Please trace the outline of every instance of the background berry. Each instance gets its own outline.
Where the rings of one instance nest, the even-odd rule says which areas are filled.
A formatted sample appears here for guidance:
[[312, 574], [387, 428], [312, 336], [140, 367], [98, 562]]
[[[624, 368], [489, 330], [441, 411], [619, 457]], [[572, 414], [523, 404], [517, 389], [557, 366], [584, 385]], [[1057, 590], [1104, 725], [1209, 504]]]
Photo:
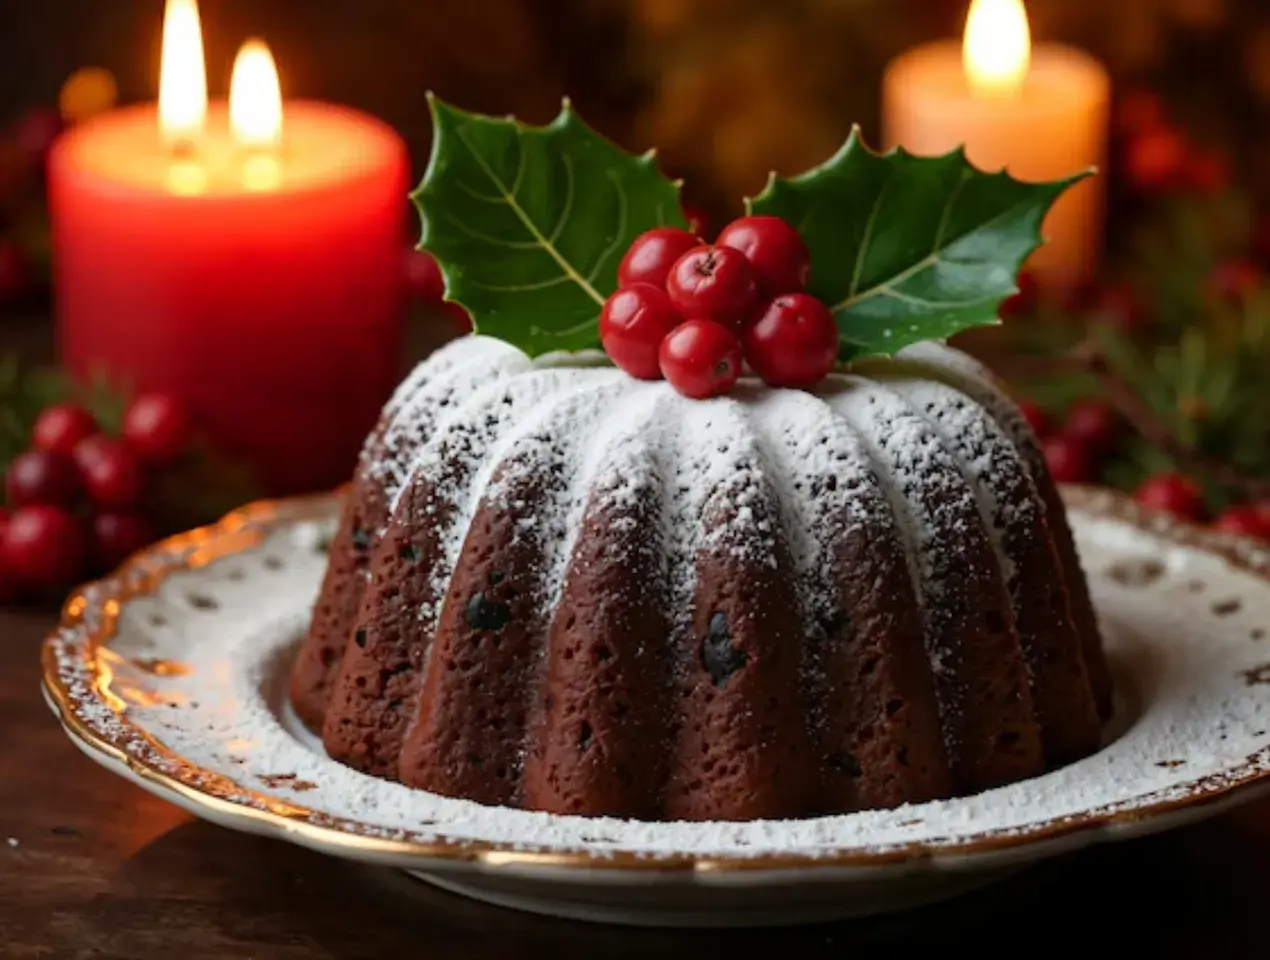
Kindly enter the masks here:
[[72, 507], [81, 490], [80, 478], [74, 461], [62, 454], [46, 450], [32, 450], [20, 454], [11, 462], [6, 477], [6, 491], [9, 504], [16, 507], [38, 504]]
[[85, 554], [85, 538], [80, 524], [71, 514], [59, 507], [36, 505], [21, 508], [12, 514], [0, 542], [0, 567], [22, 585], [34, 589], [52, 589], [70, 586], [82, 573]]
[[75, 404], [59, 404], [47, 408], [39, 414], [32, 428], [32, 444], [35, 448], [71, 456], [80, 441], [97, 432], [98, 426], [93, 416], [85, 409]]
[[93, 504], [104, 509], [129, 510], [138, 504], [144, 491], [144, 476], [136, 457], [128, 446], [118, 440], [99, 434], [82, 441], [76, 448], [74, 456], [85, 490]]
[[1180, 519], [1194, 521], [1203, 519], [1206, 509], [1202, 492], [1198, 485], [1191, 479], [1178, 474], [1171, 473], [1158, 475], [1147, 480], [1136, 490], [1135, 499], [1141, 504], [1149, 508], [1169, 513]]
[[155, 533], [149, 521], [141, 515], [106, 512], [95, 516], [92, 521], [92, 555], [94, 563], [99, 570], [108, 571], [115, 569], [133, 554], [154, 541]]
[[1043, 441], [1042, 448], [1047, 466], [1054, 480], [1059, 483], [1078, 484], [1091, 482], [1095, 474], [1094, 460], [1086, 446], [1077, 439], [1069, 436], [1057, 435]]
[[192, 434], [192, 422], [188, 412], [181, 402], [165, 394], [145, 394], [136, 398], [125, 413], [121, 434], [129, 447], [145, 462], [155, 464], [168, 464], [179, 458], [187, 450]]

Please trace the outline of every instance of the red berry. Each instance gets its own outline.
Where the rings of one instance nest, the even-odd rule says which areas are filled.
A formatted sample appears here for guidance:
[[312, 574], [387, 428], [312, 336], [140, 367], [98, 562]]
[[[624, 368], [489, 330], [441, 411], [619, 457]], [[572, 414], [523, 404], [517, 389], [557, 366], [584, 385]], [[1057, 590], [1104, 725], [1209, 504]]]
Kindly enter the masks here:
[[1037, 404], [1028, 400], [1022, 400], [1017, 403], [1020, 412], [1034, 435], [1039, 439], [1045, 439], [1050, 435], [1052, 426], [1048, 414]]
[[32, 277], [32, 270], [25, 255], [10, 239], [0, 239], [0, 304], [17, 302], [31, 293]]
[[1051, 437], [1043, 442], [1043, 453], [1048, 468], [1055, 482], [1073, 484], [1086, 483], [1093, 479], [1095, 467], [1087, 447], [1074, 437], [1058, 435]]
[[999, 319], [1006, 320], [1014, 317], [1029, 315], [1035, 311], [1039, 302], [1039, 283], [1031, 272], [1024, 270], [1019, 273], [1017, 279], [1018, 292], [1002, 301], [998, 308]]
[[831, 312], [821, 301], [806, 293], [790, 293], [776, 297], [756, 314], [742, 329], [742, 339], [745, 357], [751, 368], [770, 386], [804, 388], [813, 386], [831, 370], [837, 358], [839, 333]]
[[146, 463], [165, 464], [173, 462], [187, 451], [193, 431], [193, 425], [186, 407], [178, 400], [167, 394], [152, 393], [139, 396], [130, 405], [125, 414], [121, 434], [131, 450]]
[[1204, 517], [1206, 511], [1202, 490], [1193, 480], [1178, 474], [1161, 474], [1146, 480], [1135, 493], [1135, 499], [1145, 507], [1169, 513], [1182, 520], [1197, 521]]
[[1209, 294], [1216, 299], [1241, 304], [1265, 282], [1265, 275], [1256, 264], [1248, 260], [1236, 259], [1224, 263], [1215, 268], [1208, 280]]
[[80, 491], [80, 481], [74, 461], [63, 454], [45, 450], [33, 450], [22, 453], [11, 462], [6, 478], [6, 492], [10, 505], [17, 507], [38, 504], [69, 507], [74, 503]]
[[1224, 532], [1262, 540], [1270, 540], [1270, 518], [1265, 511], [1253, 504], [1243, 504], [1229, 507], [1220, 513], [1214, 521], [1214, 527]]
[[443, 300], [445, 293], [445, 282], [438, 263], [430, 253], [421, 249], [408, 249], [406, 253], [405, 266], [406, 287], [409, 294], [415, 300], [425, 303], [438, 303]]
[[10, 128], [9, 136], [27, 156], [30, 163], [42, 167], [53, 143], [62, 129], [61, 117], [56, 110], [44, 108], [34, 108], [22, 115]]
[[470, 333], [473, 329], [471, 317], [466, 310], [458, 302], [446, 301], [437, 305], [440, 310], [451, 322], [458, 333], [463, 334]]
[[667, 280], [667, 289], [672, 303], [685, 317], [708, 319], [738, 328], [755, 306], [757, 294], [755, 281], [745, 256], [734, 248], [702, 245], [690, 250], [676, 261]]
[[0, 567], [22, 585], [37, 589], [69, 586], [82, 572], [85, 550], [84, 534], [79, 522], [68, 512], [58, 507], [43, 505], [22, 507], [12, 515], [0, 543]]
[[92, 551], [94, 561], [100, 570], [113, 570], [142, 548], [154, 541], [155, 535], [152, 527], [148, 520], [136, 514], [102, 513], [94, 517], [92, 523]]
[[742, 365], [742, 351], [740, 343], [732, 329], [712, 320], [697, 318], [682, 323], [662, 340], [659, 352], [659, 364], [662, 373], [678, 392], [691, 398], [700, 399], [721, 395], [730, 391], [739, 377]]
[[633, 377], [649, 380], [660, 379], [659, 350], [664, 338], [683, 321], [683, 317], [675, 310], [663, 288], [647, 283], [639, 283], [618, 290], [607, 299], [601, 312], [599, 324], [601, 338], [605, 351], [618, 366]]
[[1181, 172], [1181, 178], [1184, 186], [1196, 193], [1206, 196], [1212, 196], [1222, 193], [1229, 187], [1231, 180], [1230, 164], [1226, 156], [1218, 151], [1209, 149], [1195, 151], [1185, 160]]
[[660, 288], [665, 288], [669, 274], [676, 261], [690, 250], [700, 245], [701, 241], [693, 233], [674, 227], [658, 227], [645, 232], [635, 239], [619, 264], [617, 277], [619, 285], [623, 287], [641, 283], [651, 284]]
[[1137, 190], [1150, 193], [1169, 189], [1177, 184], [1186, 159], [1187, 147], [1183, 137], [1174, 130], [1165, 127], [1148, 131], [1133, 138], [1127, 145], [1125, 156], [1126, 171], [1130, 182]]
[[1096, 317], [1124, 336], [1130, 337], [1142, 334], [1151, 326], [1152, 320], [1136, 290], [1132, 285], [1124, 283], [1115, 283], [1102, 288], [1096, 296], [1092, 311]]
[[773, 216], [747, 216], [734, 221], [723, 229], [716, 240], [716, 245], [734, 248], [742, 253], [748, 261], [759, 290], [765, 298], [804, 290], [810, 273], [810, 255], [805, 242], [794, 227], [781, 218]]
[[82, 441], [75, 448], [74, 458], [89, 497], [96, 506], [105, 509], [127, 510], [135, 506], [143, 494], [144, 478], [141, 468], [131, 449], [124, 443], [99, 433]]
[[690, 206], [683, 206], [683, 213], [688, 224], [689, 232], [698, 237], [708, 237], [710, 223], [709, 218], [701, 208]]
[[1067, 412], [1062, 428], [1063, 434], [1076, 440], [1090, 449], [1099, 452], [1105, 452], [1114, 447], [1122, 426], [1120, 417], [1112, 407], [1104, 402], [1090, 399], [1078, 401], [1072, 404]]
[[93, 416], [84, 408], [74, 404], [58, 404], [44, 409], [37, 417], [32, 429], [32, 443], [35, 448], [71, 456], [78, 442], [98, 431], [98, 426]]
[[1130, 90], [1121, 97], [1115, 108], [1115, 126], [1123, 135], [1136, 135], [1165, 126], [1166, 113], [1162, 100], [1154, 91], [1144, 89]]

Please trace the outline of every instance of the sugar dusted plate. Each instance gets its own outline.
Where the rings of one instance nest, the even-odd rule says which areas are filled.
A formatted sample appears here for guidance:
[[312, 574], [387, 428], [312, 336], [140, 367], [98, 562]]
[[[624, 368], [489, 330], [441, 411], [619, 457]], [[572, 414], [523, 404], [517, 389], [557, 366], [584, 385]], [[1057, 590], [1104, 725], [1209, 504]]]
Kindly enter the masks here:
[[68, 601], [61, 624], [44, 645], [44, 685], [49, 702], [75, 743], [100, 763], [200, 816], [231, 828], [270, 835], [334, 855], [407, 870], [433, 883], [499, 904], [564, 916], [629, 923], [727, 926], [809, 921], [885, 912], [942, 898], [992, 881], [1029, 863], [1095, 843], [1143, 835], [1208, 816], [1260, 792], [1270, 774], [1270, 551], [1142, 515], [1122, 498], [1104, 491], [1067, 490], [1077, 542], [1089, 575], [1118, 682], [1117, 710], [1101, 753], [1043, 777], [963, 799], [817, 819], [726, 824], [648, 823], [557, 816], [483, 807], [368, 778], [332, 762], [289, 711], [284, 694], [287, 669], [319, 585], [340, 502], [337, 496], [252, 505], [214, 526], [178, 536], [138, 556], [112, 578], [87, 586]]

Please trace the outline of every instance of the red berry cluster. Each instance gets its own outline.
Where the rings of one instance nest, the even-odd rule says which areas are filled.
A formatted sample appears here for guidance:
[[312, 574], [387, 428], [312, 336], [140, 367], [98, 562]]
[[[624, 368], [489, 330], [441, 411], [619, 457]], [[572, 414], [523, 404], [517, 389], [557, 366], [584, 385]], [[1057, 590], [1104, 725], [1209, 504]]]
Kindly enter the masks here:
[[0, 511], [0, 593], [9, 596], [67, 588], [87, 573], [108, 571], [154, 539], [154, 529], [143, 508], [149, 470], [170, 465], [186, 451], [192, 432], [191, 420], [181, 404], [167, 395], [150, 394], [137, 397], [126, 410], [120, 438], [107, 435], [87, 410], [71, 403], [44, 408], [33, 425], [30, 448], [11, 460], [4, 482], [8, 510]]
[[770, 216], [749, 216], [734, 221], [722, 230], [714, 244], [705, 244], [690, 231], [669, 227], [647, 231], [634, 241], [618, 267], [619, 289], [607, 299], [600, 316], [600, 335], [605, 351], [620, 368], [638, 379], [667, 379], [680, 393], [693, 398], [713, 397], [730, 392], [740, 374], [743, 361], [770, 386], [801, 388], [811, 387], [830, 371], [837, 357], [838, 330], [831, 312], [821, 301], [804, 292], [810, 269], [809, 251], [796, 230], [782, 219]]
[[[1040, 407], [1029, 401], [1019, 402], [1020, 410], [1041, 442], [1048, 469], [1055, 480], [1061, 483], [1087, 483], [1095, 480], [1103, 459], [1111, 453], [1123, 433], [1123, 421], [1108, 404], [1095, 400], [1085, 400], [1072, 404], [1063, 421], [1057, 428]], [[1202, 488], [1195, 480], [1180, 473], [1161, 473], [1146, 479], [1133, 494], [1137, 502], [1147, 508], [1167, 513], [1184, 522], [1203, 523], [1211, 518]], [[1270, 502], [1254, 504], [1238, 504], [1228, 507], [1212, 518], [1212, 526], [1219, 530], [1270, 542]]]

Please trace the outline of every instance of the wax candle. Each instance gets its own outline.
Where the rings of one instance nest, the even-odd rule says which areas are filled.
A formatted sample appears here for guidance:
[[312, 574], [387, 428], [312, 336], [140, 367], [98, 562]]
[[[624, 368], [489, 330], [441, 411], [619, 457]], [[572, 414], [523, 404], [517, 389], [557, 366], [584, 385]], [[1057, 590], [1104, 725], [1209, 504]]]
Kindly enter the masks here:
[[133, 389], [165, 391], [184, 399], [218, 445], [254, 466], [272, 494], [332, 486], [348, 478], [358, 450], [399, 376], [408, 164], [405, 143], [383, 123], [351, 110], [317, 102], [282, 102], [272, 60], [263, 44], [245, 45], [234, 71], [230, 101], [208, 104], [194, 0], [170, 0], [165, 27], [160, 101], [99, 116], [66, 134], [51, 153], [49, 172], [59, 346], [64, 364], [83, 378], [101, 372]]
[[[940, 154], [964, 144], [971, 163], [987, 170], [1005, 168], [1024, 181], [1057, 179], [1089, 167], [1105, 165], [1110, 91], [1110, 83], [1104, 67], [1088, 53], [1058, 43], [1032, 44], [1022, 0], [977, 0], [971, 5], [962, 42], [941, 41], [917, 47], [896, 58], [886, 69], [883, 84], [883, 138], [887, 147], [901, 145], [917, 155]], [[1034, 254], [1027, 266], [1042, 285], [1054, 289], [1082, 285], [1096, 272], [1101, 252], [1104, 204], [1104, 178], [1099, 175], [1079, 185], [1057, 200], [1043, 227], [1049, 243]]]

